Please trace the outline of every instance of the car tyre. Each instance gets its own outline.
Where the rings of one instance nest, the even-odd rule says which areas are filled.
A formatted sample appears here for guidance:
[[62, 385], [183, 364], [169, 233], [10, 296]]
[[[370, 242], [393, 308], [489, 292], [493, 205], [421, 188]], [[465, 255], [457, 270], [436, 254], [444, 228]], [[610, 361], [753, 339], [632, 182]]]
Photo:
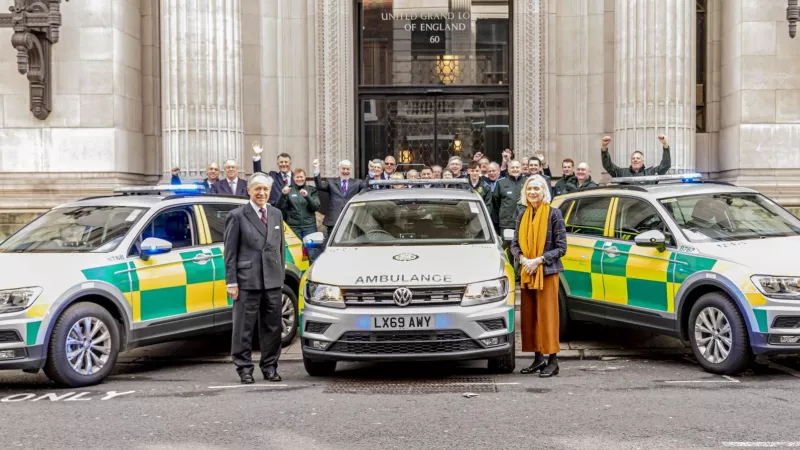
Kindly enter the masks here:
[[304, 368], [309, 375], [313, 377], [322, 377], [334, 375], [336, 369], [337, 363], [336, 361], [315, 361], [310, 359], [305, 355], [303, 355]]
[[[71, 306], [62, 313], [57, 320], [49, 339], [47, 356], [44, 371], [48, 378], [60, 385], [75, 388], [99, 384], [111, 373], [117, 360], [120, 344], [120, 335], [117, 322], [109, 312], [101, 306], [93, 303], [81, 302]], [[78, 338], [83, 337], [83, 342]]]
[[745, 370], [752, 361], [753, 355], [751, 351], [746, 323], [736, 304], [728, 297], [721, 293], [714, 292], [703, 295], [694, 305], [691, 310], [687, 327], [693, 352], [700, 365], [707, 371], [715, 374], [728, 375], [736, 374]]
[[514, 373], [513, 372], [515, 368], [516, 350], [515, 333], [510, 333], [509, 338], [511, 341], [511, 347], [508, 353], [501, 356], [490, 358], [488, 361], [488, 370], [493, 373], [504, 374]]
[[559, 289], [558, 299], [559, 313], [559, 329], [560, 341], [564, 341], [568, 338], [570, 330], [571, 323], [571, 319], [568, 312], [567, 303], [567, 298], [565, 293], [563, 289]]
[[288, 286], [284, 285], [282, 288], [281, 329], [282, 347], [286, 347], [294, 341], [298, 331], [298, 302], [297, 297], [293, 291]]

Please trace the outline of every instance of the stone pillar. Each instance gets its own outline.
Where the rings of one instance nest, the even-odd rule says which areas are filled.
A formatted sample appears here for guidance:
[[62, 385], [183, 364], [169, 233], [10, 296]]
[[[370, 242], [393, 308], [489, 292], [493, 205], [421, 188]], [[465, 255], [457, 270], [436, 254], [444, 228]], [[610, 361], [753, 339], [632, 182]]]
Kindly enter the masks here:
[[547, 34], [548, 22], [548, 0], [513, 1], [513, 21], [514, 62], [513, 77], [513, 146], [516, 154], [532, 156], [537, 149], [546, 149], [547, 137], [547, 92], [548, 38]]
[[320, 161], [321, 176], [332, 176], [336, 174], [339, 161], [349, 159], [354, 165], [355, 145], [355, 83], [354, 78], [358, 63], [354, 56], [354, 17], [353, 2], [338, 0], [317, 0], [315, 20], [316, 88], [316, 115], [317, 147], [314, 153]]
[[661, 134], [666, 135], [671, 146], [672, 166], [673, 171], [695, 170], [696, 70], [696, 24], [694, 0], [660, 0], [656, 2], [641, 0], [616, 0], [615, 8], [616, 14], [615, 51], [616, 65], [616, 95], [614, 161], [618, 166], [629, 166], [631, 152], [638, 150], [644, 152], [646, 167], [659, 164], [662, 152], [657, 136]]
[[222, 165], [226, 159], [234, 159], [243, 165], [242, 69], [240, 0], [161, 0], [162, 107], [164, 176], [168, 177], [171, 168], [180, 166], [182, 177], [203, 179], [208, 162], [216, 162]]

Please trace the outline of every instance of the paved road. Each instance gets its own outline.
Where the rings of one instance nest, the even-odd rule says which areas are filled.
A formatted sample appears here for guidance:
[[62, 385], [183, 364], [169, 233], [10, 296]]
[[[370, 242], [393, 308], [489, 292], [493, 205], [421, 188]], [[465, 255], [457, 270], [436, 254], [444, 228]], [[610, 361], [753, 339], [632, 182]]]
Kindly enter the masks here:
[[[241, 388], [231, 364], [152, 361], [120, 364], [109, 381], [92, 389], [56, 390], [42, 375], [32, 376], [19, 373], [0, 373], [0, 432], [4, 448], [181, 449], [251, 448], [280, 449], [552, 448], [587, 449], [610, 448], [724, 448], [738, 442], [800, 442], [800, 429], [797, 425], [800, 384], [800, 360], [783, 359], [781, 369], [760, 365], [740, 377], [729, 378], [705, 374], [691, 358], [674, 356], [656, 359], [563, 360], [561, 375], [547, 380], [521, 375], [494, 376], [486, 373], [482, 363], [435, 365], [393, 365], [343, 364], [334, 378], [308, 378], [299, 361], [287, 361], [279, 367], [285, 381], [278, 385], [259, 380], [256, 385]], [[472, 399], [463, 397], [466, 392], [480, 394]], [[520, 358], [518, 369], [528, 362]]]

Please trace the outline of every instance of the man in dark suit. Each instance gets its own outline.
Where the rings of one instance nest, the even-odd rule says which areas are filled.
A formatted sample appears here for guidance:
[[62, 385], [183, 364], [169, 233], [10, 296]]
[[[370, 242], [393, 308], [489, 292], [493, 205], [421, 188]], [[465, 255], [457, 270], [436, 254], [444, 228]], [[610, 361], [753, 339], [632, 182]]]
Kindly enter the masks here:
[[353, 197], [365, 189], [365, 183], [361, 180], [351, 179], [352, 163], [348, 160], [344, 160], [339, 163], [339, 177], [330, 181], [322, 181], [319, 171], [319, 160], [313, 160], [315, 183], [318, 190], [327, 192], [329, 196], [328, 203], [323, 224], [327, 228], [328, 236], [330, 236], [333, 228], [346, 203]]
[[248, 197], [247, 181], [238, 177], [238, 163], [234, 160], [227, 160], [223, 165], [226, 177], [214, 183], [211, 187], [211, 193], [215, 194], [232, 195], [244, 197]]
[[282, 289], [285, 273], [285, 243], [282, 214], [278, 209], [268, 204], [269, 194], [274, 181], [260, 172], [250, 179], [247, 188], [250, 198], [248, 203], [230, 212], [227, 217], [224, 238], [224, 261], [228, 295], [234, 300], [233, 311], [232, 358], [243, 384], [253, 384], [252, 341], [255, 327], [258, 322], [261, 353], [260, 368], [266, 380], [274, 382], [282, 381], [277, 369], [281, 348], [281, 333]]
[[[269, 205], [276, 206], [281, 196], [284, 187], [292, 187], [293, 183], [293, 179], [292, 160], [290, 155], [286, 153], [281, 153], [277, 159], [278, 171], [269, 171], [268, 175], [274, 180], [272, 190], [269, 199]], [[262, 172], [267, 173], [262, 170], [261, 157], [263, 150], [259, 141], [255, 141], [252, 145], [253, 150], [256, 156], [253, 157], [253, 161], [254, 173]]]

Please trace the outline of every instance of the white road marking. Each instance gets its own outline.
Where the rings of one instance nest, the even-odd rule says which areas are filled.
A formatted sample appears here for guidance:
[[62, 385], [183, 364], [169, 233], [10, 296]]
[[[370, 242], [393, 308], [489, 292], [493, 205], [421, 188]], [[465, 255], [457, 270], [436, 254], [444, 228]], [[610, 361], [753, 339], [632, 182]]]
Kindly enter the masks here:
[[770, 448], [781, 447], [800, 447], [800, 442], [789, 442], [771, 441], [766, 442], [722, 442], [723, 447], [766, 447]]
[[289, 385], [283, 384], [241, 384], [239, 385], [232, 385], [210, 386], [207, 388], [212, 389], [233, 389], [237, 388], [258, 387], [289, 387]]
[[724, 380], [717, 379], [711, 380], [671, 380], [663, 381], [666, 383], [673, 383], [677, 384], [682, 383], [739, 383], [739, 380], [729, 376], [723, 375]]

